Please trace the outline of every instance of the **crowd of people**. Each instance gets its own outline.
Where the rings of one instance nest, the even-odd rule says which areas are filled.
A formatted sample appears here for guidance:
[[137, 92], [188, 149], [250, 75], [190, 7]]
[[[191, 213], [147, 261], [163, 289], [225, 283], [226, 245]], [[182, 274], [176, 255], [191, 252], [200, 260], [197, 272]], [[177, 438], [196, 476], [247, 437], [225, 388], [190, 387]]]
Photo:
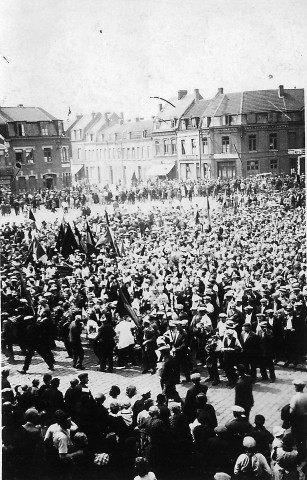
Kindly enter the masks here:
[[[306, 310], [307, 306], [304, 179], [290, 178], [284, 179], [234, 180], [225, 184], [212, 181], [201, 190], [194, 183], [192, 196], [209, 195], [206, 209], [194, 203], [184, 206], [167, 201], [152, 205], [146, 212], [140, 208], [132, 212], [114, 198], [114, 211], [108, 215], [81, 215], [72, 226], [45, 221], [39, 227], [31, 220], [22, 225], [6, 223], [1, 228], [1, 253], [2, 347], [9, 361], [13, 362], [17, 344], [25, 357], [21, 373], [30, 372], [32, 357], [36, 353], [42, 357], [51, 371], [57, 370], [53, 351], [56, 341], [62, 341], [75, 369], [84, 370], [84, 341], [88, 342], [99, 361], [99, 369], [103, 372], [133, 364], [141, 365], [143, 374], [160, 375], [161, 393], [154, 402], [148, 391], [138, 397], [132, 385], [125, 397], [114, 384], [107, 398], [104, 392], [93, 399], [86, 373], [80, 373], [64, 396], [59, 389], [59, 379], [47, 376], [47, 382], [22, 389], [2, 385], [3, 417], [4, 472], [7, 478], [25, 478], [25, 471], [33, 476], [51, 467], [58, 476], [99, 475], [121, 475], [118, 466], [122, 466], [123, 478], [171, 478], [171, 471], [179, 475], [227, 475], [219, 478], [264, 478], [272, 473], [274, 479], [301, 478], [306, 458], [307, 398], [301, 381], [296, 381], [297, 393], [284, 413], [284, 428], [278, 426], [272, 436], [264, 427], [265, 419], [259, 413], [251, 424], [249, 418], [253, 402], [252, 390], [254, 382], [278, 382], [275, 368], [298, 368], [306, 356]], [[217, 425], [214, 406], [207, 403], [207, 389], [222, 382], [223, 371], [228, 379], [225, 388], [235, 388], [234, 420], [225, 425]], [[182, 400], [175, 388], [181, 382], [194, 382]], [[71, 232], [70, 249], [64, 249], [60, 230]], [[204, 367], [208, 374], [203, 385], [199, 373]], [[218, 207], [210, 211], [213, 196]], [[20, 462], [13, 461], [14, 455], [20, 455]], [[85, 199], [83, 207], [90, 205], [89, 199]], [[168, 181], [162, 192], [168, 192]]]

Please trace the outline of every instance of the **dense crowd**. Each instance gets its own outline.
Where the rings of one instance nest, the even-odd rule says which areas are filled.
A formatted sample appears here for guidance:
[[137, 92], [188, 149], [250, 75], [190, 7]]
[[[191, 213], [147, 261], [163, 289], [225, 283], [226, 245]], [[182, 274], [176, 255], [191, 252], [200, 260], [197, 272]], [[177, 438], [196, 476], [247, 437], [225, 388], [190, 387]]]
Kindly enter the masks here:
[[[80, 216], [71, 230], [75, 247], [64, 251], [58, 231], [69, 226], [43, 221], [40, 229], [31, 221], [20, 226], [5, 223], [1, 232], [2, 314], [2, 349], [12, 362], [16, 344], [26, 356], [21, 373], [29, 372], [33, 355], [38, 352], [52, 372], [56, 367], [53, 352], [55, 341], [62, 341], [74, 368], [84, 370], [84, 335], [98, 359], [101, 372], [140, 363], [144, 374], [160, 375], [161, 393], [154, 401], [148, 391], [139, 396], [131, 385], [128, 392], [120, 392], [117, 385], [93, 398], [86, 373], [80, 373], [64, 396], [59, 389], [59, 379], [46, 376], [41, 388], [37, 379], [34, 385], [12, 390], [10, 384], [2, 385], [4, 465], [5, 478], [25, 478], [25, 470], [33, 478], [53, 470], [58, 477], [94, 476], [155, 479], [194, 475], [204, 479], [204, 471], [214, 475], [234, 475], [238, 478], [264, 478], [272, 473], [274, 479], [303, 478], [302, 468], [306, 459], [307, 413], [307, 396], [303, 392], [303, 382], [296, 381], [297, 393], [283, 413], [284, 428], [277, 427], [272, 435], [264, 427], [265, 420], [259, 411], [254, 423], [248, 419], [253, 403], [252, 385], [257, 381], [277, 382], [275, 367], [280, 361], [285, 368], [296, 368], [305, 361], [306, 349], [306, 309], [307, 303], [305, 229], [305, 197], [303, 180], [290, 177], [286, 179], [235, 180], [219, 185], [216, 181], [204, 186], [203, 195], [211, 194], [209, 207], [201, 208], [195, 203], [184, 206], [167, 201], [151, 207], [146, 213], [140, 208], [133, 212], [117, 204], [110, 216]], [[207, 386], [221, 383], [221, 371], [228, 377], [225, 387], [235, 388], [234, 420], [225, 425], [217, 425], [214, 406], [207, 403]], [[179, 397], [176, 387], [179, 382], [194, 382], [185, 399]], [[203, 385], [198, 372], [201, 364], [207, 369], [208, 377]], [[219, 208], [208, 210], [213, 197]], [[197, 184], [193, 184], [193, 196], [200, 196]], [[169, 182], [164, 182], [164, 192], [168, 192]]]

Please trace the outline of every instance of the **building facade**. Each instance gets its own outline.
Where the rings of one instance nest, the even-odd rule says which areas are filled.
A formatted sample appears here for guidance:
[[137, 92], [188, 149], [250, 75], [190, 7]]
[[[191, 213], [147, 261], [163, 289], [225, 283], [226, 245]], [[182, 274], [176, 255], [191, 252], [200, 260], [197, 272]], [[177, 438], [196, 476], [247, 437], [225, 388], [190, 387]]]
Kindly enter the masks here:
[[224, 94], [222, 87], [212, 100], [202, 100], [194, 105], [183, 115], [178, 128], [177, 141], [179, 172], [179, 178], [184, 179], [209, 178], [207, 179], [242, 177], [264, 173], [270, 173], [277, 175], [293, 173], [298, 170], [298, 160], [305, 152], [304, 89], [286, 89], [281, 85], [277, 90], [250, 91]]
[[57, 119], [40, 107], [25, 107], [21, 105], [17, 107], [0, 107], [0, 133], [4, 140], [4, 147], [0, 148], [0, 184], [10, 187], [13, 192], [20, 193], [27, 191], [33, 192], [42, 189], [60, 189], [71, 185], [70, 150], [70, 142], [63, 129], [63, 121]]

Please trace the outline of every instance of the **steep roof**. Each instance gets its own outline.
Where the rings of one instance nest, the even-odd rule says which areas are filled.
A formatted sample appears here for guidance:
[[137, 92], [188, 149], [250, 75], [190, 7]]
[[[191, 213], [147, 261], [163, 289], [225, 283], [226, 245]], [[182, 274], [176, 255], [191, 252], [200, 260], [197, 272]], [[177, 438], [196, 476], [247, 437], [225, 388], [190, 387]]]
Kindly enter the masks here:
[[169, 102], [174, 105], [174, 107], [171, 105], [166, 103], [163, 107], [162, 111], [157, 115], [157, 119], [169, 120], [173, 118], [180, 118], [186, 111], [193, 102], [195, 98], [194, 94], [190, 94], [185, 96], [178, 101], [178, 97], [173, 97], [169, 99]]
[[184, 115], [184, 117], [190, 118], [197, 117], [201, 117], [210, 104], [211, 100], [209, 100], [201, 99], [193, 105], [192, 105], [190, 109], [188, 109]]
[[53, 116], [40, 107], [0, 107], [0, 113], [6, 122], [14, 122], [18, 121], [23, 122], [32, 122], [49, 121], [58, 120]]

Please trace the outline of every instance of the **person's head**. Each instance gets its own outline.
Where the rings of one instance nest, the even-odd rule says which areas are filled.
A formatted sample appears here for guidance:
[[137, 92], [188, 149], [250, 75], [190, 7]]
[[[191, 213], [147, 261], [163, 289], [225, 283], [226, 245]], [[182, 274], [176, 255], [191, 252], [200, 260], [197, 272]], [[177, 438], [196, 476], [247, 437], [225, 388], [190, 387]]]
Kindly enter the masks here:
[[228, 433], [228, 431], [226, 427], [224, 426], [218, 426], [214, 428], [215, 435], [216, 434], [219, 438], [223, 438], [227, 437]]
[[57, 422], [59, 426], [65, 430], [69, 430], [71, 427], [71, 417], [69, 413], [65, 412], [62, 410], [57, 410], [55, 413], [56, 424]]
[[70, 382], [70, 384], [71, 388], [75, 388], [79, 383], [79, 381], [76, 377], [74, 380], [73, 378]]
[[203, 406], [207, 404], [207, 397], [204, 393], [200, 393], [196, 396], [196, 400], [198, 407], [198, 408], [202, 408]]
[[299, 392], [303, 392], [305, 386], [305, 382], [299, 379], [296, 379], [292, 382], [294, 386], [296, 391]]
[[243, 328], [243, 330], [247, 333], [249, 333], [251, 330], [251, 324], [247, 323], [244, 323]]
[[181, 404], [174, 404], [171, 408], [171, 412], [173, 415], [177, 415], [181, 413], [182, 409]]
[[241, 407], [237, 405], [235, 405], [232, 407], [233, 415], [235, 418], [245, 418], [245, 412], [244, 408]]
[[158, 394], [157, 396], [157, 400], [156, 398], [158, 404], [162, 405], [166, 405], [166, 399], [165, 395], [161, 393], [162, 394]]
[[149, 413], [150, 417], [154, 418], [158, 418], [160, 414], [160, 411], [158, 407], [156, 406], [150, 406], [149, 411]]
[[8, 378], [9, 374], [10, 374], [10, 370], [8, 368], [4, 368], [1, 370], [1, 374], [3, 378]]
[[144, 402], [144, 406], [145, 410], [149, 411], [150, 407], [154, 405], [154, 400], [150, 398], [146, 399]]
[[151, 392], [148, 388], [144, 388], [141, 393], [142, 399], [145, 400], [151, 397]]
[[73, 442], [76, 447], [79, 448], [84, 448], [87, 444], [88, 446], [88, 438], [86, 434], [82, 432], [76, 432], [73, 438]]
[[264, 426], [265, 422], [265, 417], [263, 415], [259, 414], [257, 414], [256, 416], [255, 414], [255, 419], [254, 421], [256, 426], [260, 427]]
[[116, 385], [112, 385], [110, 389], [109, 394], [112, 398], [117, 398], [120, 394], [120, 388]]
[[275, 426], [273, 429], [273, 435], [275, 438], [276, 439], [282, 440], [284, 436], [285, 433], [285, 429], [280, 426]]
[[38, 424], [40, 420], [40, 416], [38, 410], [37, 410], [34, 408], [30, 408], [25, 412], [24, 416], [25, 422], [28, 422], [33, 424], [36, 425]]
[[133, 385], [128, 385], [126, 389], [126, 393], [127, 397], [131, 399], [132, 397], [136, 395], [137, 391], [136, 387]]
[[242, 364], [238, 364], [236, 368], [237, 370], [237, 372], [239, 376], [243, 376], [247, 374], [247, 372], [246, 367]]
[[200, 373], [194, 373], [191, 375], [191, 379], [194, 384], [196, 384], [200, 383], [201, 377]]
[[34, 378], [32, 381], [32, 386], [36, 388], [39, 386], [40, 382], [41, 381], [37, 378]]
[[45, 374], [44, 374], [43, 378], [43, 382], [47, 385], [49, 385], [52, 379], [52, 375], [48, 373], [47, 373]]
[[78, 375], [78, 380], [79, 378], [80, 384], [86, 385], [84, 384], [87, 384], [89, 382], [89, 378], [87, 373], [80, 373], [82, 374]]
[[58, 388], [60, 384], [60, 379], [58, 378], [52, 378], [51, 383], [50, 381], [50, 385], [54, 388]]
[[118, 413], [120, 408], [119, 403], [115, 402], [111, 402], [110, 405], [110, 412], [115, 415]]
[[96, 403], [102, 405], [106, 399], [106, 395], [102, 392], [98, 392], [95, 396], [95, 399]]
[[249, 436], [246, 436], [243, 440], [243, 445], [245, 452], [252, 453], [254, 453], [256, 450], [256, 442], [254, 438]]
[[142, 457], [137, 457], [135, 460], [135, 473], [142, 478], [143, 477], [149, 473], [150, 469], [149, 464], [146, 458]]
[[292, 433], [287, 433], [283, 438], [283, 448], [284, 450], [289, 452], [293, 450], [295, 443], [295, 438]]

